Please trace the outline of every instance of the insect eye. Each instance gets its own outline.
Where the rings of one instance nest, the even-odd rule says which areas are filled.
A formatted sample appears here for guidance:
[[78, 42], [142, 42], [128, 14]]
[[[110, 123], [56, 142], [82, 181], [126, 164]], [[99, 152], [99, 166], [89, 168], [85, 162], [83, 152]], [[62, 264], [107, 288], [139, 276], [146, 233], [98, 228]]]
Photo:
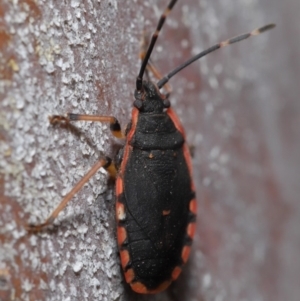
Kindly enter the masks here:
[[143, 106], [143, 102], [139, 99], [136, 99], [133, 104], [136, 108], [140, 110]]
[[170, 106], [170, 101], [167, 99], [166, 98], [163, 102], [164, 108], [169, 108]]

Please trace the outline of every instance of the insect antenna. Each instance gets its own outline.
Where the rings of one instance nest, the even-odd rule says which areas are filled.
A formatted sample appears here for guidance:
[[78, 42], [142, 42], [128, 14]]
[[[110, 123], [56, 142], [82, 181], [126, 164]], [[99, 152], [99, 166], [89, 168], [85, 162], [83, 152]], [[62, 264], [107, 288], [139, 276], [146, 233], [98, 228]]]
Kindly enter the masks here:
[[169, 80], [171, 78], [180, 71], [202, 57], [220, 48], [222, 48], [229, 45], [246, 39], [252, 36], [255, 36], [260, 34], [275, 27], [277, 25], [273, 24], [269, 24], [262, 27], [255, 29], [252, 31], [248, 33], [242, 34], [224, 41], [217, 44], [201, 52], [188, 60], [176, 68], [163, 78], [162, 79], [158, 81], [157, 85], [159, 89], [163, 87]]
[[139, 93], [143, 89], [142, 84], [143, 76], [147, 65], [151, 54], [157, 39], [160, 31], [164, 23], [166, 18], [170, 12], [177, 1], [178, 0], [171, 0], [169, 4], [162, 15], [161, 16], [157, 25], [157, 27], [153, 35], [152, 36], [151, 41], [148, 48], [145, 56], [141, 66], [139, 74], [136, 81], [136, 89]]

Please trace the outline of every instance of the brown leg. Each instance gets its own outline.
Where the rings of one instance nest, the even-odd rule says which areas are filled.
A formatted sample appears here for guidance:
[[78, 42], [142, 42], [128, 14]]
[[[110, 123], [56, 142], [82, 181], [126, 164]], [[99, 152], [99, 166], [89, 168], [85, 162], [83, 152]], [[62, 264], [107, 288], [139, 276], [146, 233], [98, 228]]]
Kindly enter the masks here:
[[102, 159], [97, 162], [89, 171], [73, 188], [62, 200], [60, 204], [57, 207], [50, 215], [46, 220], [45, 222], [37, 225], [33, 225], [29, 224], [24, 227], [29, 231], [33, 232], [37, 232], [41, 230], [45, 227], [51, 224], [62, 210], [66, 207], [67, 204], [73, 197], [89, 180], [101, 167], [105, 168], [109, 173], [112, 177], [116, 177], [116, 169], [110, 158], [105, 158], [107, 159]]
[[[159, 80], [163, 77], [159, 71], [154, 65], [153, 63], [149, 61], [148, 65], [147, 66], [147, 70], [151, 72], [154, 76], [155, 78]], [[165, 96], [169, 97], [172, 91], [172, 89], [170, 85], [170, 84], [167, 83], [164, 88], [166, 89], [167, 93], [167, 95]]]
[[65, 116], [57, 115], [50, 116], [49, 119], [50, 123], [53, 124], [64, 122], [67, 123], [73, 121], [83, 121], [102, 122], [106, 122], [110, 123], [110, 129], [113, 135], [118, 138], [125, 138], [124, 134], [122, 133], [120, 125], [118, 121], [115, 117], [109, 116], [88, 115], [87, 115], [69, 113]]
[[[140, 59], [143, 61], [145, 57], [147, 51], [147, 47], [149, 43], [145, 32], [143, 32], [142, 41], [141, 39], [140, 47], [141, 49], [139, 55]], [[150, 60], [149, 58], [149, 60], [146, 69], [147, 71], [151, 72], [156, 79], [159, 80], [163, 78], [162, 74], [160, 72]], [[172, 90], [171, 86], [167, 83], [165, 86], [165, 88], [167, 92], [167, 97], [171, 94]]]

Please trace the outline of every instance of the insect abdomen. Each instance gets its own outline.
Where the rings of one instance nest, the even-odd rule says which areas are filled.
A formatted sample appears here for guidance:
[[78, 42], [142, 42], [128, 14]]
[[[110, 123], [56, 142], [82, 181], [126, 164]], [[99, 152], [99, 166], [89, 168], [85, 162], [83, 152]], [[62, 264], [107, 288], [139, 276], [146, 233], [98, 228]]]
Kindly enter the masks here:
[[[157, 149], [145, 150], [127, 145], [125, 150], [126, 156], [126, 168], [120, 168], [122, 172], [118, 180], [123, 189], [117, 189], [117, 208], [121, 206], [124, 211], [123, 218], [118, 220], [118, 238], [122, 264], [126, 280], [136, 292], [155, 293], [166, 288], [180, 273], [182, 265], [187, 259], [189, 249], [192, 239], [191, 230], [188, 234], [188, 228], [194, 228], [195, 214], [193, 207], [191, 211], [191, 203], [195, 204], [194, 195], [189, 168], [186, 159], [184, 140], [183, 136], [175, 127], [169, 117], [168, 119], [172, 124], [171, 130], [174, 137], [179, 137], [176, 141], [182, 141], [181, 146], [175, 148], [173, 142], [169, 149]], [[149, 121], [155, 130], [155, 122]], [[147, 145], [147, 133], [143, 137]], [[122, 252], [127, 255], [122, 257]], [[159, 124], [162, 130], [163, 125]]]

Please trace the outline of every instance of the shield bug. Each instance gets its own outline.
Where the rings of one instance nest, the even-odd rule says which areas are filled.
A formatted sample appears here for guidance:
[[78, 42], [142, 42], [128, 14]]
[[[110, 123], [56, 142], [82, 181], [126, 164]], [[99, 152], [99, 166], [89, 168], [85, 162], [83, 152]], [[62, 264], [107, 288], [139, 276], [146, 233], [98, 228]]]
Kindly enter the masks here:
[[144, 73], [148, 66], [151, 53], [167, 16], [177, 1], [172, 0], [160, 18], [147, 50], [143, 55], [143, 61], [136, 81], [135, 100], [133, 104], [131, 120], [123, 133], [117, 118], [110, 116], [97, 116], [73, 114], [51, 116], [49, 121], [53, 124], [63, 122], [86, 121], [108, 122], [112, 133], [116, 138], [125, 138], [125, 144], [114, 160], [102, 157], [65, 197], [44, 223], [37, 225], [27, 225], [29, 231], [38, 231], [52, 222], [71, 199], [96, 172], [100, 168], [105, 168], [116, 181], [116, 205], [117, 239], [122, 267], [126, 281], [135, 292], [144, 294], [157, 293], [167, 288], [180, 274], [183, 266], [188, 259], [195, 230], [195, 224], [197, 208], [195, 196], [195, 189], [192, 179], [192, 167], [189, 149], [186, 143], [184, 130], [178, 118], [171, 108], [169, 98], [159, 91], [171, 78], [181, 70], [207, 54], [221, 48], [259, 34], [274, 27], [273, 23], [219, 43], [196, 55], [176, 68], [156, 83], [143, 80]]

